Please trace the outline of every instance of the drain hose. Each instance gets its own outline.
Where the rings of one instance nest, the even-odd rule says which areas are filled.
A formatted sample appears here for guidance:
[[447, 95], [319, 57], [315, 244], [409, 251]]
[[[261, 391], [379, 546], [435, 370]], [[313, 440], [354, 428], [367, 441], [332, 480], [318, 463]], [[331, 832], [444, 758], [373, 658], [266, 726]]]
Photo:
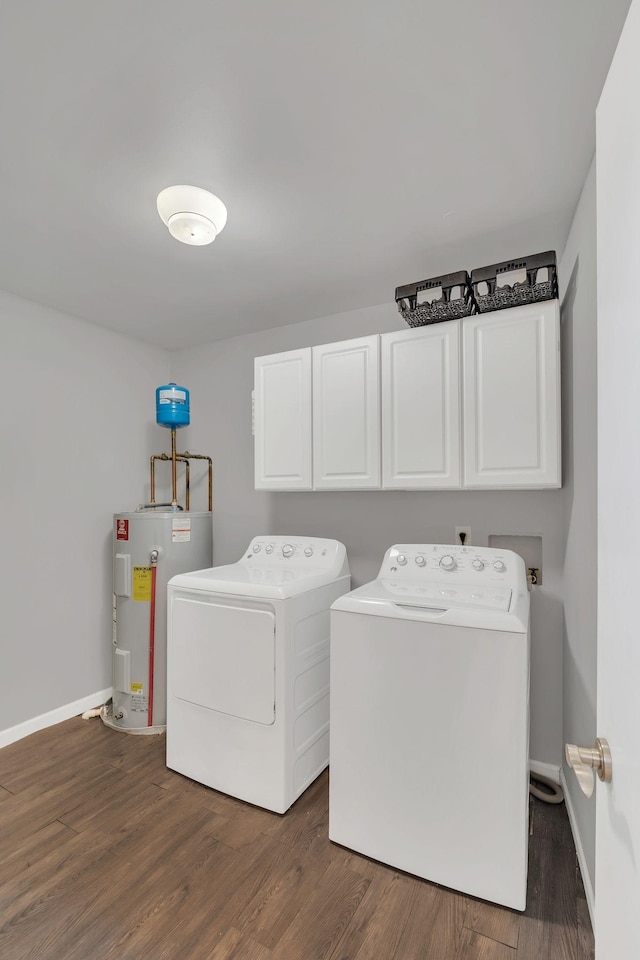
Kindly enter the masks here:
[[[552, 780], [543, 775], [537, 773], [531, 775], [531, 781], [529, 787], [529, 791], [531, 795], [544, 802], [557, 804], [563, 802], [563, 795], [562, 788]], [[541, 789], [535, 785], [537, 783], [542, 784], [549, 789]]]

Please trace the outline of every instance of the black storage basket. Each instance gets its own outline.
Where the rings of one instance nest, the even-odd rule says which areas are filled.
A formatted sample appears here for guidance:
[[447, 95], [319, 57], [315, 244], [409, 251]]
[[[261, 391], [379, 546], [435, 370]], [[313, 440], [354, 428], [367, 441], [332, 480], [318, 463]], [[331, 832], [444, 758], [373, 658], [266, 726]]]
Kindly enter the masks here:
[[[459, 318], [475, 313], [469, 274], [465, 270], [453, 273], [396, 288], [395, 299], [401, 316], [411, 327], [415, 327]], [[441, 287], [442, 292], [441, 297], [430, 302], [425, 298], [421, 298], [421, 293]]]
[[[479, 313], [483, 313], [557, 298], [558, 294], [556, 255], [554, 251], [547, 252], [487, 266], [473, 270], [471, 274], [471, 284], [473, 296]], [[512, 285], [498, 286], [498, 279], [501, 274], [526, 269], [526, 280], [521, 283], [517, 282]], [[538, 282], [538, 271], [546, 268], [546, 278]]]

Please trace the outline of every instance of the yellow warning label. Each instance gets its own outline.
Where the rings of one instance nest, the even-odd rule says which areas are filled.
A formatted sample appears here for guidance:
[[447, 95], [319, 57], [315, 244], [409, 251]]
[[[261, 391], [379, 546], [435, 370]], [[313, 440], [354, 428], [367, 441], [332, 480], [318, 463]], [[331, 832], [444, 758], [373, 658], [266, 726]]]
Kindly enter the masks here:
[[133, 566], [133, 594], [132, 599], [135, 601], [141, 601], [150, 602], [151, 598], [152, 580], [152, 569], [148, 566]]
[[130, 694], [143, 694], [143, 683], [131, 682], [130, 685]]

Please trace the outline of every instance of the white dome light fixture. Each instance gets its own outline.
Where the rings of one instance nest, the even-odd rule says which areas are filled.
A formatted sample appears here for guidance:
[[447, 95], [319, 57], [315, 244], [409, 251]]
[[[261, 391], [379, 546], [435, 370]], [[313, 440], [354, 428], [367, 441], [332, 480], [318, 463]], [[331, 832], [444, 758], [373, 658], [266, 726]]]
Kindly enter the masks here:
[[157, 199], [158, 213], [174, 238], [184, 243], [195, 245], [203, 245], [211, 243], [225, 226], [227, 219], [227, 209], [220, 199], [202, 188], [184, 185], [169, 186], [160, 192]]

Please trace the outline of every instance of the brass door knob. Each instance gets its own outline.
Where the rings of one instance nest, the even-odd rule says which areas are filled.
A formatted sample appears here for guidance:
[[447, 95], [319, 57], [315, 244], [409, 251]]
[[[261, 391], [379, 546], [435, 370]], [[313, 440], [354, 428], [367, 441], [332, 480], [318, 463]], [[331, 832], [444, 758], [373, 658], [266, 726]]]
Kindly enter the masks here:
[[565, 744], [565, 753], [567, 762], [571, 767], [585, 796], [591, 797], [595, 784], [594, 770], [598, 775], [599, 779], [604, 782], [611, 782], [612, 776], [612, 762], [610, 749], [606, 739], [598, 738], [593, 748], [583, 747], [572, 744]]

